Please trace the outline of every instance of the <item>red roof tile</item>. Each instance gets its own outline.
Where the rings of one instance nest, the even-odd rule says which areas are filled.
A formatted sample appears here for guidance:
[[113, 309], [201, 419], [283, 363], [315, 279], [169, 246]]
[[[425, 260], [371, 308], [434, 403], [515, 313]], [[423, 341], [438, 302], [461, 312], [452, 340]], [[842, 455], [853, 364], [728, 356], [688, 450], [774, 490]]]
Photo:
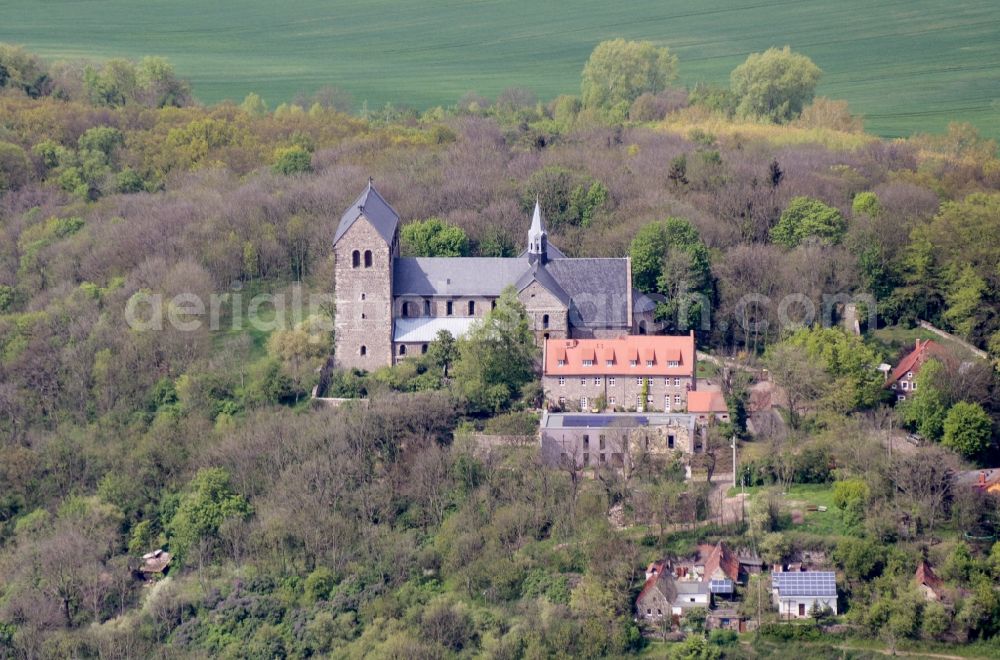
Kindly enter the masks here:
[[728, 407], [721, 391], [715, 390], [688, 391], [688, 402], [687, 407], [689, 413], [724, 413], [728, 412]]
[[946, 352], [942, 346], [933, 340], [928, 340], [922, 341], [917, 338], [914, 350], [902, 358], [898, 365], [894, 368], [886, 384], [888, 386], [897, 381], [910, 371], [918, 371], [920, 367], [928, 358], [934, 355], [940, 355]]
[[[683, 336], [628, 335], [615, 339], [594, 339], [546, 340], [544, 374], [548, 376], [605, 374], [610, 375], [659, 376], [684, 376], [693, 377], [695, 369], [695, 342], [693, 333]], [[601, 355], [601, 361], [589, 367], [583, 367], [583, 360], [594, 360], [596, 355]], [[607, 366], [607, 359], [613, 360], [613, 365]], [[648, 360], [653, 362], [652, 366], [646, 366]], [[676, 362], [678, 366], [668, 366], [672, 362]], [[559, 365], [560, 360], [564, 361], [564, 365]]]
[[739, 571], [739, 561], [730, 551], [724, 542], [720, 541], [713, 549], [705, 561], [704, 575], [704, 579], [709, 580], [713, 579], [715, 573], [721, 569], [722, 573], [729, 579], [735, 582], [738, 581]]

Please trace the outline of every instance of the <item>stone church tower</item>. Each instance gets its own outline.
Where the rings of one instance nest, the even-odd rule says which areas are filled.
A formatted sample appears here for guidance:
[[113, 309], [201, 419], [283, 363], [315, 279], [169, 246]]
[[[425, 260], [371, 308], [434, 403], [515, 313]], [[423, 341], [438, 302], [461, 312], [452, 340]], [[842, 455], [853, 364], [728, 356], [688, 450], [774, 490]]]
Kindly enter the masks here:
[[366, 189], [342, 216], [334, 240], [336, 290], [335, 363], [338, 368], [356, 368], [371, 371], [391, 363], [393, 352], [393, 261], [399, 254], [399, 216], [377, 191], [370, 179]]

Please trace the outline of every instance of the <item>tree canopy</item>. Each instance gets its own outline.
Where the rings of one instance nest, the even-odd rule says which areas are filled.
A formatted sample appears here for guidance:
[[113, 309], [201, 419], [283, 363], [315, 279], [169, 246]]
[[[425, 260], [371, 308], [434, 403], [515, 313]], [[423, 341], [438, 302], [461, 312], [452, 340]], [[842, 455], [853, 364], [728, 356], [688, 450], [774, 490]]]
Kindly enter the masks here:
[[800, 195], [792, 199], [782, 213], [778, 223], [770, 231], [771, 241], [786, 248], [796, 247], [808, 238], [815, 238], [830, 244], [838, 244], [846, 232], [847, 224], [840, 211], [818, 200]]
[[500, 296], [495, 307], [463, 337], [458, 340], [459, 360], [455, 366], [454, 375], [459, 391], [467, 398], [472, 409], [484, 412], [497, 412], [505, 408], [522, 387], [534, 378], [534, 362], [538, 351], [524, 306], [518, 299], [513, 287], [507, 287]]
[[731, 89], [738, 98], [737, 114], [745, 118], [758, 118], [780, 123], [794, 119], [813, 98], [822, 72], [807, 56], [792, 52], [789, 46], [782, 49], [770, 48], [762, 53], [753, 53], [731, 73]]
[[877, 367], [882, 361], [882, 356], [859, 337], [848, 333], [837, 327], [814, 327], [799, 329], [782, 342], [803, 349], [808, 360], [820, 366], [826, 374], [823, 400], [828, 407], [839, 412], [847, 412], [854, 409], [872, 407], [884, 397], [883, 378]]
[[657, 316], [666, 322], [669, 329], [684, 332], [700, 323], [702, 311], [710, 304], [712, 292], [710, 259], [708, 250], [693, 225], [685, 219], [672, 217], [645, 225], [632, 240], [630, 250], [634, 286], [643, 292], [661, 294], [665, 300], [658, 305]]
[[973, 457], [983, 452], [989, 447], [992, 433], [992, 420], [982, 407], [976, 403], [959, 401], [948, 412], [943, 424], [943, 434], [942, 443], [967, 457]]
[[469, 239], [465, 232], [462, 228], [444, 221], [438, 218], [430, 218], [423, 221], [412, 222], [403, 226], [400, 233], [402, 252], [404, 256], [425, 257], [450, 257], [469, 256]]
[[584, 105], [591, 108], [610, 109], [620, 104], [630, 104], [645, 92], [656, 93], [664, 90], [677, 76], [677, 57], [666, 47], [659, 47], [648, 41], [627, 41], [622, 38], [602, 42], [595, 47], [583, 69], [581, 90]]
[[944, 422], [948, 409], [949, 402], [941, 381], [944, 376], [942, 364], [938, 360], [930, 359], [923, 364], [915, 379], [916, 391], [908, 394], [900, 409], [904, 423], [910, 428], [926, 439], [936, 441], [941, 440]]

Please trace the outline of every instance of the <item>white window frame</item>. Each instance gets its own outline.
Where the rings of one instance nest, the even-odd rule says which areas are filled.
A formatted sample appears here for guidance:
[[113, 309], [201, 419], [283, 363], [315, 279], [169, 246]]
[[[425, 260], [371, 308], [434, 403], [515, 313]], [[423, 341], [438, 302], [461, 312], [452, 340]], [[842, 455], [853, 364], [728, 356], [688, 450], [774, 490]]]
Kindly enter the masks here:
[[652, 368], [654, 365], [654, 361], [652, 360], [647, 360], [646, 363], [646, 367], [648, 368]]
[[580, 378], [581, 384], [580, 382], [581, 386], [586, 386], [587, 384], [587, 379], [586, 377], [582, 377]]
[[608, 380], [608, 385], [611, 386], [615, 386], [616, 382], [616, 378], [614, 377], [609, 377]]
[[565, 366], [565, 360], [561, 359], [560, 358], [557, 362], [557, 366], [561, 367]]
[[587, 397], [583, 396], [585, 397], [581, 397], [580, 402], [581, 410], [586, 410], [588, 407], [589, 402]]
[[682, 405], [682, 398], [680, 394], [675, 394], [674, 397], [674, 406], [678, 406]]
[[909, 385], [908, 381], [902, 381], [901, 384], [901, 389], [905, 391], [909, 389]]
[[636, 384], [641, 386], [643, 383], [643, 378], [641, 377], [636, 377]]
[[678, 361], [670, 360], [672, 361], [668, 361], [668, 367], [679, 367], [679, 363]]
[[594, 365], [594, 361], [592, 360], [583, 360], [583, 366], [586, 367], [593, 367]]
[[601, 376], [597, 376], [595, 377], [594, 378], [594, 386], [598, 386], [602, 385], [602, 378]]
[[614, 365], [614, 361], [612, 360], [606, 360], [606, 366], [609, 367], [613, 366]]
[[637, 360], [630, 360], [629, 362], [629, 366], [632, 367], [636, 367], [638, 363]]
[[614, 406], [616, 403], [616, 399], [613, 395], [612, 397], [609, 397], [608, 401], [609, 405]]
[[681, 380], [679, 377], [675, 377], [674, 380], [674, 386], [676, 387], [680, 387], [681, 385]]
[[558, 382], [559, 386], [565, 386], [566, 382], [566, 378], [564, 376], [560, 376], [559, 378], [558, 376]]

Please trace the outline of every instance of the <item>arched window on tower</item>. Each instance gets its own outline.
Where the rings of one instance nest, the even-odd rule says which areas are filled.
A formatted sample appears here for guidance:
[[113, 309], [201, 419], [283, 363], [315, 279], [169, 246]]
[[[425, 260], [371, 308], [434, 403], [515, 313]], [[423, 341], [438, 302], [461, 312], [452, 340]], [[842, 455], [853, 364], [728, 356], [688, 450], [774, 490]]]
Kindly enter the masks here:
[[424, 302], [424, 316], [431, 316], [431, 305], [430, 301], [426, 300]]
[[549, 327], [549, 315], [547, 314], [543, 314], [542, 319], [542, 325], [544, 329], [550, 328]]
[[372, 265], [372, 254], [371, 250], [366, 250], [364, 253], [364, 264], [365, 268], [370, 268]]
[[360, 265], [360, 260], [361, 256], [360, 251], [354, 250], [352, 254], [352, 267], [357, 269]]
[[406, 354], [406, 345], [402, 343], [399, 347], [399, 355], [401, 356], [405, 356]]
[[474, 316], [475, 314], [475, 301], [470, 300], [468, 303], [468, 315], [470, 316]]
[[359, 352], [361, 356], [365, 356], [367, 353], [367, 349], [365, 345], [362, 345]]

